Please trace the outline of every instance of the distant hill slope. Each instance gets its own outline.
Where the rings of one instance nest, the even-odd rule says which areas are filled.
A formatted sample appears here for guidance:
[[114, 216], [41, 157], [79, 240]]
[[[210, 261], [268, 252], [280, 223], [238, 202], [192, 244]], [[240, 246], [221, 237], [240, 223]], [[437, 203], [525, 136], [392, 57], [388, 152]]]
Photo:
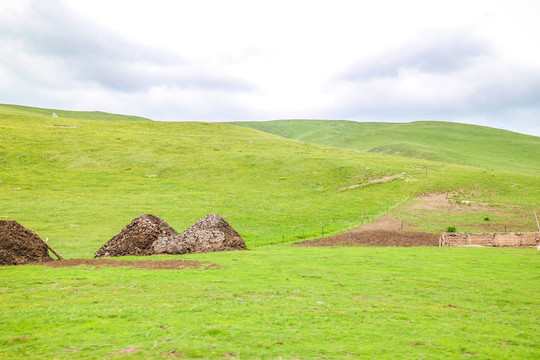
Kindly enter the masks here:
[[124, 121], [150, 121], [150, 119], [136, 116], [116, 114], [98, 111], [74, 111], [50, 109], [8, 104], [0, 104], [0, 113], [4, 115], [43, 115], [52, 117], [54, 112], [59, 118], [85, 119], [92, 120], [101, 120]]
[[231, 124], [259, 130], [288, 138], [312, 143], [368, 152], [397, 155], [443, 162], [492, 168], [504, 171], [534, 174], [540, 174], [540, 137], [531, 136], [498, 129], [481, 126], [447, 122], [425, 121], [406, 123], [377, 123], [329, 120], [279, 120], [263, 122], [235, 122]]
[[[293, 140], [247, 128], [220, 123], [98, 120], [63, 117], [64, 112], [53, 110], [59, 117], [33, 109], [0, 106], [0, 219], [12, 219], [39, 233], [65, 258], [90, 256], [136, 216], [147, 213], [158, 215], [178, 231], [182, 231], [207, 214], [220, 213], [241, 234], [249, 247], [301, 240], [341, 232], [391, 212], [420, 194], [445, 193], [456, 201], [464, 200], [493, 204], [485, 213], [471, 212], [475, 207], [465, 205], [458, 217], [430, 209], [407, 222], [411, 228], [440, 232], [451, 224], [465, 230], [471, 224], [485, 223], [488, 216], [493, 224], [512, 224], [512, 230], [529, 231], [535, 224], [531, 213], [538, 210], [540, 176], [498, 171], [331, 147]], [[515, 211], [507, 215], [502, 209]]]

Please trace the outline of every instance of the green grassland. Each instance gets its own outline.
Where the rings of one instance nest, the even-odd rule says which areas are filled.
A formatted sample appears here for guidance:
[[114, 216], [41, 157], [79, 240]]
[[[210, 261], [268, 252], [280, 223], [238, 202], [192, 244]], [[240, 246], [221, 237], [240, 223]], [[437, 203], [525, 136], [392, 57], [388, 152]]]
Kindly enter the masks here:
[[[323, 226], [326, 234], [340, 232], [359, 225], [363, 214], [375, 219], [419, 194], [460, 190], [463, 198], [489, 198], [493, 204], [508, 204], [532, 211], [537, 208], [539, 196], [538, 176], [502, 172], [486, 169], [444, 164], [430, 161], [362, 152], [310, 144], [227, 124], [186, 122], [174, 123], [143, 121], [138, 122], [77, 119], [8, 111], [0, 119], [0, 217], [14, 220], [48, 238], [55, 249], [67, 257], [88, 257], [136, 216], [147, 212], [162, 217], [180, 232], [198, 219], [212, 212], [224, 215], [246, 240], [249, 247], [280, 242], [290, 242], [322, 233]], [[393, 174], [404, 174], [400, 179], [347, 190], [338, 189]], [[428, 231], [441, 231], [449, 225], [444, 218], [433, 218]], [[534, 222], [530, 226], [521, 230], [533, 230]]]
[[405, 123], [377, 123], [345, 121], [305, 120], [280, 120], [263, 122], [234, 122], [235, 125], [247, 127], [293, 139], [296, 139], [312, 143], [377, 153], [390, 154], [450, 163], [492, 168], [505, 171], [540, 175], [540, 138], [498, 129], [481, 126], [446, 122], [424, 121]]
[[132, 268], [51, 268], [35, 266], [0, 267], [0, 324], [0, 358], [109, 359], [200, 358], [279, 359], [537, 359], [540, 355], [538, 335], [540, 313], [539, 278], [540, 265], [537, 250], [453, 248], [299, 248], [272, 246], [268, 249], [183, 256], [183, 258], [209, 261], [220, 265], [221, 269], [203, 270], [144, 270]]
[[123, 121], [150, 121], [150, 119], [136, 116], [116, 114], [99, 111], [75, 111], [51, 109], [33, 107], [18, 105], [4, 104], [0, 104], [0, 112], [3, 116], [16, 115], [20, 115], [28, 117], [35, 115], [51, 116], [55, 114], [60, 118], [66, 118], [89, 119], [100, 120]]
[[[228, 124], [190, 122], [178, 123], [135, 121], [112, 114], [68, 112], [0, 105], [0, 219], [12, 219], [35, 231], [66, 258], [88, 257], [139, 214], [150, 213], [161, 217], [180, 232], [208, 213], [220, 213], [244, 238], [251, 251], [160, 257], [211, 261], [220, 265], [219, 269], [151, 270], [128, 268], [53, 268], [33, 266], [0, 267], [0, 358], [97, 358], [138, 358], [347, 359], [366, 358], [389, 359], [534, 359], [539, 357], [539, 253], [533, 249], [367, 248], [295, 248], [286, 244], [307, 238], [341, 232], [359, 225], [363, 215], [371, 220], [388, 213], [399, 214], [417, 195], [448, 192], [453, 199], [484, 202], [495, 210], [519, 209], [523, 213], [539, 212], [540, 177], [527, 156], [516, 157], [514, 170], [502, 166], [476, 167], [313, 144]], [[482, 223], [485, 215], [497, 221], [514, 221], [515, 213], [481, 214], [464, 211], [460, 220], [438, 213], [424, 214], [416, 227], [436, 233], [457, 222]], [[533, 231], [536, 225], [533, 221], [520, 223], [512, 230]], [[389, 182], [372, 183], [368, 181], [390, 175], [401, 175]], [[339, 189], [356, 184], [365, 184], [351, 189]]]

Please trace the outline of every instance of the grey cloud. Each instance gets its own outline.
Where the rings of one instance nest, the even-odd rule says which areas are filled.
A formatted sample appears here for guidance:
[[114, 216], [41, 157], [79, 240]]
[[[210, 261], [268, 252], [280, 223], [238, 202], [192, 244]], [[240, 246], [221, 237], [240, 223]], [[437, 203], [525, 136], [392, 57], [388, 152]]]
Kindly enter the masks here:
[[351, 69], [341, 76], [343, 80], [354, 81], [368, 81], [383, 77], [397, 77], [403, 70], [414, 70], [426, 73], [450, 73], [462, 69], [483, 56], [490, 54], [491, 50], [487, 43], [464, 30], [450, 30], [434, 30], [424, 33], [421, 38], [375, 57], [362, 59]]
[[436, 32], [370, 59], [362, 59], [331, 83], [334, 89], [344, 88], [348, 97], [335, 112], [342, 118], [358, 120], [391, 121], [440, 120], [466, 122], [470, 119], [480, 119], [484, 125], [499, 127], [538, 135], [538, 122], [540, 111], [540, 69], [511, 62], [492, 50], [490, 44], [462, 30], [452, 31]]
[[[27, 17], [0, 24], [0, 41], [18, 44], [18, 49], [30, 57], [34, 58], [34, 62], [52, 63], [66, 75], [72, 77], [73, 82], [87, 82], [116, 91], [128, 93], [142, 91], [157, 86], [170, 86], [186, 88], [206, 89], [210, 91], [226, 91], [241, 92], [251, 90], [252, 86], [244, 82], [222, 76], [218, 71], [201, 71], [196, 64], [190, 63], [174, 54], [164, 50], [133, 44], [102, 28], [78, 16], [60, 3], [52, 1], [42, 2], [32, 2], [31, 11]], [[23, 78], [28, 76], [23, 68], [11, 63], [11, 68]], [[10, 61], [4, 60], [5, 65]]]

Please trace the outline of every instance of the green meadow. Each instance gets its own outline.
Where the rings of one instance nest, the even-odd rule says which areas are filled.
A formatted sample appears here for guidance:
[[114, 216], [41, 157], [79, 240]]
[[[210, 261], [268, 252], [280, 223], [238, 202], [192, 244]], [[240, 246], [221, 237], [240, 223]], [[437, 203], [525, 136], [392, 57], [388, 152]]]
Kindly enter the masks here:
[[247, 127], [293, 139], [312, 143], [368, 152], [396, 155], [407, 157], [427, 159], [441, 162], [492, 168], [505, 171], [540, 175], [540, 138], [498, 129], [475, 125], [429, 121], [422, 121], [407, 123], [388, 123], [314, 120], [280, 120], [261, 122], [236, 122], [235, 125]]
[[0, 358], [109, 359], [192, 358], [293, 359], [537, 359], [540, 355], [538, 335], [540, 313], [539, 278], [540, 264], [536, 250], [456, 248], [303, 248], [272, 246], [267, 250], [259, 248], [251, 251], [182, 256], [187, 259], [204, 260], [219, 264], [222, 268], [209, 270], [145, 270], [130, 268], [52, 268], [36, 266], [0, 267], [2, 310], [0, 314]]
[[[295, 248], [291, 243], [310, 238], [339, 233], [388, 214], [402, 217], [415, 229], [441, 233], [450, 224], [465, 230], [483, 225], [487, 216], [499, 224], [509, 224], [513, 231], [535, 231], [533, 212], [540, 213], [539, 138], [479, 127], [466, 128], [484, 142], [501, 143], [501, 136], [514, 139], [512, 156], [506, 148], [482, 148], [494, 156], [462, 149], [448, 137], [426, 147], [438, 156], [405, 156], [392, 151], [372, 151], [384, 138], [364, 148], [264, 132], [231, 124], [190, 122], [170, 123], [99, 112], [71, 112], [0, 104], [0, 219], [15, 220], [37, 233], [66, 258], [88, 258], [135, 217], [148, 212], [161, 217], [180, 233], [208, 213], [219, 213], [243, 236], [250, 251], [176, 256], [155, 256], [148, 259], [172, 258], [208, 261], [221, 266], [213, 269], [155, 270], [82, 266], [70, 269], [35, 266], [0, 267], [0, 358], [11, 359], [143, 358], [334, 359], [534, 359], [540, 357], [539, 254], [535, 249], [417, 248]], [[468, 211], [466, 204], [459, 214], [431, 212], [413, 215], [406, 209], [418, 196], [444, 192], [455, 202], [482, 202], [487, 210], [483, 213]], [[461, 133], [463, 124], [428, 123], [433, 129], [440, 125], [439, 133]], [[399, 175], [386, 182], [369, 182], [391, 175]], [[381, 124], [367, 124], [374, 131], [385, 127]]]

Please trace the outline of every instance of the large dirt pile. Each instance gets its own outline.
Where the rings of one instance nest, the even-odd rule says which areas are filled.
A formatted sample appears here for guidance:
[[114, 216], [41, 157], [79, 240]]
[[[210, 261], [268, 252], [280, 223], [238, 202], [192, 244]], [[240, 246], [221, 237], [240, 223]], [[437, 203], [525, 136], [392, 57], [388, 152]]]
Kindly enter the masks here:
[[402, 247], [425, 246], [438, 246], [438, 235], [425, 232], [411, 231], [389, 230], [353, 231], [348, 232], [325, 238], [321, 238], [302, 242], [294, 244], [297, 246], [311, 247], [324, 246], [343, 246], [347, 247], [362, 246]]
[[25, 228], [16, 221], [6, 220], [0, 220], [0, 265], [17, 265], [38, 262], [46, 262], [54, 260], [49, 254], [47, 246], [39, 236], [33, 231]]
[[154, 248], [157, 253], [182, 254], [185, 253], [200, 253], [221, 251], [242, 250], [247, 249], [243, 238], [231, 227], [229, 223], [217, 214], [211, 214], [199, 220], [192, 226], [182, 233], [178, 242], [176, 239], [167, 239], [159, 240], [154, 243]]
[[128, 256], [129, 255], [141, 256], [157, 254], [152, 245], [156, 242], [180, 241], [180, 235], [162, 219], [156, 216], [149, 214], [144, 214], [135, 218], [119, 233], [107, 242], [94, 254], [94, 258], [101, 257]]
[[183, 254], [246, 249], [245, 243], [241, 236], [219, 215], [211, 214], [201, 219], [191, 227], [181, 234], [178, 233], [159, 217], [150, 214], [146, 214], [133, 219], [131, 223], [106, 243], [94, 254], [94, 258], [132, 255], [139, 256], [159, 254]]

